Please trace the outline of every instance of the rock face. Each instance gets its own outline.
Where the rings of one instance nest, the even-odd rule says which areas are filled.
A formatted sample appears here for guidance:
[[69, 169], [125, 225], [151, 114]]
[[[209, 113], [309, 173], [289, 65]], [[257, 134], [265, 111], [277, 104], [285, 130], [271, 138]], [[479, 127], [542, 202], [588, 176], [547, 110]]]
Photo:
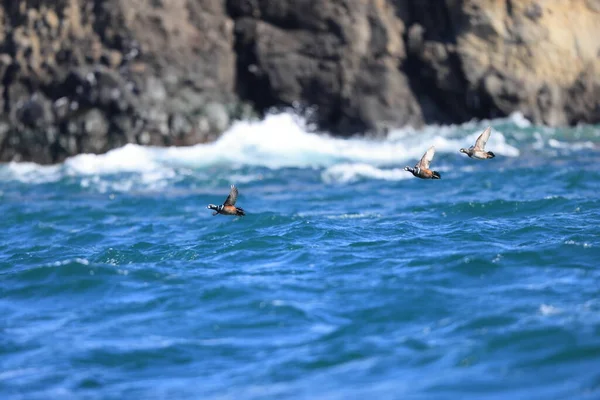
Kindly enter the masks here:
[[518, 110], [534, 121], [550, 125], [562, 125], [583, 122], [595, 123], [600, 121], [600, 78], [600, 34], [600, 2], [591, 0], [581, 1], [502, 1], [483, 0], [466, 2], [455, 23], [460, 27], [457, 36], [457, 49], [463, 65], [462, 71], [470, 87], [479, 89], [479, 97], [489, 108], [489, 113], [503, 115]]
[[23, 160], [52, 163], [81, 152], [101, 153], [124, 144], [187, 145], [215, 139], [233, 120], [281, 106], [314, 107], [317, 126], [341, 135], [370, 132], [379, 133], [396, 126], [459, 122], [474, 118], [499, 117], [518, 110], [534, 122], [552, 125], [600, 122], [600, 34], [600, 1], [592, 0], [267, 0], [7, 0], [0, 3], [0, 107], [0, 161]]
[[74, 0], [9, 0], [0, 5], [0, 69], [3, 113], [0, 117], [0, 160], [33, 160], [43, 163], [58, 162], [68, 156], [83, 152], [100, 153], [127, 143], [162, 145], [188, 145], [213, 139], [229, 126], [229, 118], [242, 116], [243, 110], [234, 91], [236, 60], [234, 49], [233, 21], [226, 15], [224, 2], [219, 0], [110, 0], [98, 1]]
[[600, 33], [600, 15], [600, 1], [451, 0], [305, 0], [293, 1], [229, 0], [228, 10], [236, 22], [236, 45], [240, 94], [261, 108], [298, 101], [318, 105], [320, 124], [339, 133], [361, 132], [406, 124], [462, 122], [471, 118], [497, 117], [520, 111], [535, 122], [553, 125], [600, 122]]
[[390, 2], [375, 0], [306, 0], [277, 2], [254, 0], [243, 1], [229, 0], [228, 10], [236, 22], [236, 51], [238, 55], [238, 87], [241, 96], [263, 109], [274, 105], [299, 103], [303, 106], [316, 105], [319, 125], [333, 131], [344, 133], [364, 132], [402, 124], [419, 124], [423, 122], [421, 110], [402, 67], [407, 55], [403, 38], [405, 25]]

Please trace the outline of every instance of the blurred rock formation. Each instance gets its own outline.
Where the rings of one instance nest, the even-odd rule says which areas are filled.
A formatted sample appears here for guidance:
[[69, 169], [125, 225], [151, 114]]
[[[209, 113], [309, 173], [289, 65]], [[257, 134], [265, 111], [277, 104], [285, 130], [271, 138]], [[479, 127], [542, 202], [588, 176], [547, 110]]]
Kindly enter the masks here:
[[558, 125], [600, 123], [600, 0], [419, 0], [3, 0], [0, 4], [0, 106], [0, 161], [33, 161], [50, 164], [82, 152], [100, 153], [129, 142], [161, 146], [194, 144], [216, 139], [234, 120], [259, 115], [275, 107], [313, 107], [316, 125], [335, 134], [382, 133], [397, 126], [460, 122], [474, 118], [502, 117], [518, 110], [537, 124]]

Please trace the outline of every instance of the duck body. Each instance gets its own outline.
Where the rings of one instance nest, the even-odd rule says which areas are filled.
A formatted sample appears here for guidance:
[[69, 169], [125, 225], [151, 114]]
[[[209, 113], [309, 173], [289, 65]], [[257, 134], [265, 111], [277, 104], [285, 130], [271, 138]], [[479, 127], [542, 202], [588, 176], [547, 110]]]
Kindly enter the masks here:
[[413, 168], [406, 166], [405, 170], [412, 173], [415, 177], [422, 179], [441, 179], [441, 174], [440, 176], [439, 172], [428, 169], [424, 169], [417, 167]]
[[416, 177], [422, 179], [441, 179], [441, 175], [436, 171], [429, 169], [430, 163], [432, 160], [435, 153], [435, 149], [432, 145], [426, 152], [418, 163], [413, 167], [405, 166], [404, 170], [412, 173]]
[[218, 214], [226, 215], [241, 216], [245, 216], [245, 211], [241, 208], [230, 205], [214, 205], [210, 204], [207, 208], [214, 210], [213, 216], [217, 215]]
[[490, 151], [485, 151], [485, 146], [490, 136], [491, 132], [491, 127], [489, 127], [477, 138], [475, 145], [470, 147], [467, 149], [461, 148], [459, 152], [467, 154], [471, 158], [482, 160], [494, 158], [495, 154]]
[[225, 201], [222, 205], [218, 205], [210, 204], [206, 207], [214, 211], [212, 215], [215, 216], [219, 214], [225, 215], [240, 216], [245, 216], [245, 212], [242, 208], [234, 206], [236, 202], [238, 195], [238, 189], [233, 185], [231, 185], [230, 193]]
[[490, 159], [495, 157], [494, 153], [490, 151], [488, 151], [476, 150], [473, 146], [466, 149], [462, 149], [460, 150], [461, 152], [466, 154], [471, 158], [482, 160], [486, 159]]

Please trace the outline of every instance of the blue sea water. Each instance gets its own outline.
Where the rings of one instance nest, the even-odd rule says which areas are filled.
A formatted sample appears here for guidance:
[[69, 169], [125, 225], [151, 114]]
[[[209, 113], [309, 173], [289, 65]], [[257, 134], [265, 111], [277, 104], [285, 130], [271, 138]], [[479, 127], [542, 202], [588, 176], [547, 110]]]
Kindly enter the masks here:
[[[301, 119], [282, 113], [260, 122], [238, 123], [216, 143], [186, 148], [160, 149], [127, 146], [104, 155], [80, 155], [54, 167], [11, 163], [0, 166], [0, 399], [14, 399], [594, 399], [600, 399], [600, 128], [591, 126], [563, 129], [533, 126], [521, 117], [452, 126], [392, 131], [387, 139], [336, 139], [308, 133]], [[224, 201], [232, 182], [240, 188], [238, 204], [248, 212], [245, 218], [213, 217], [205, 205]], [[401, 168], [414, 164], [431, 144], [438, 149], [431, 166], [443, 175], [440, 181], [417, 180]], [[488, 123], [494, 128], [488, 147], [498, 156], [490, 161], [471, 160], [457, 150], [472, 143]]]

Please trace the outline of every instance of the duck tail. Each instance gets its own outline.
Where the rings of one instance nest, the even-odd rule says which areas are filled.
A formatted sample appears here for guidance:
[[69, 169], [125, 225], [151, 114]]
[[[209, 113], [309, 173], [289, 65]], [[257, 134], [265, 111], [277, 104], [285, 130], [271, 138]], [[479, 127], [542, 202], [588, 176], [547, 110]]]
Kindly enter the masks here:
[[441, 179], [441, 177], [440, 173], [436, 171], [432, 171], [432, 179]]
[[244, 210], [241, 208], [237, 207], [236, 210], [236, 216], [244, 216], [246, 215]]
[[494, 158], [495, 156], [495, 155], [492, 151], [488, 151], [487, 153], [489, 157], [490, 158]]

